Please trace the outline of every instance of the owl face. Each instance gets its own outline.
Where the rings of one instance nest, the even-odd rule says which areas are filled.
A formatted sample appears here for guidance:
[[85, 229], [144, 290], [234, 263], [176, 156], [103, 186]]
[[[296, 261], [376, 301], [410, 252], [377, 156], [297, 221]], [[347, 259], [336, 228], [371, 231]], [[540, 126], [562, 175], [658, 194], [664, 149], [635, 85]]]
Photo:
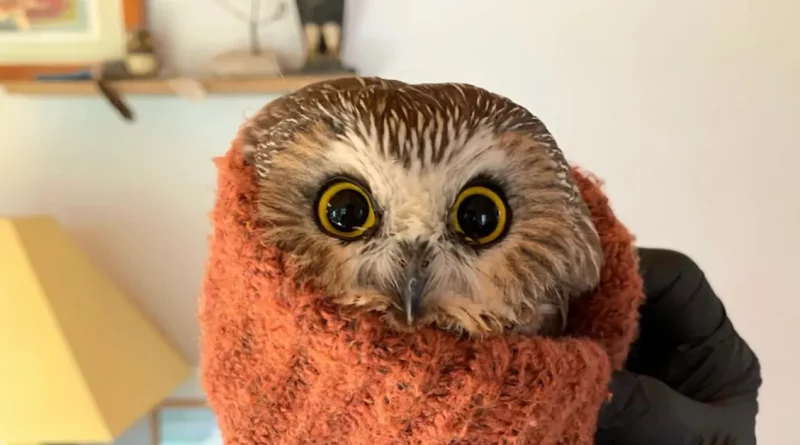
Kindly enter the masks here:
[[472, 334], [489, 334], [511, 329], [540, 333], [557, 331], [563, 324], [570, 298], [591, 289], [598, 282], [601, 257], [600, 243], [585, 206], [571, 179], [570, 169], [544, 126], [523, 108], [506, 99], [473, 86], [453, 84], [409, 85], [394, 81], [355, 78], [315, 85], [270, 103], [241, 128], [246, 158], [255, 165], [259, 188], [259, 216], [265, 227], [264, 241], [286, 253], [300, 283], [309, 283], [339, 304], [382, 312], [392, 328], [407, 330], [429, 325]]

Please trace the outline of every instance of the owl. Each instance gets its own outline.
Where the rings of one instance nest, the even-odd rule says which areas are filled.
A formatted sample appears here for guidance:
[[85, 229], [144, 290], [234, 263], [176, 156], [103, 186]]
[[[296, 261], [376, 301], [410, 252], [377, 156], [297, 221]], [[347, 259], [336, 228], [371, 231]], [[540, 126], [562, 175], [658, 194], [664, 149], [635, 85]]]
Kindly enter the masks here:
[[523, 107], [502, 96], [469, 84], [446, 83], [412, 84], [380, 78], [350, 77], [316, 83], [268, 103], [243, 124], [239, 134], [245, 161], [252, 165], [258, 189], [258, 220], [263, 226], [263, 242], [278, 249], [291, 265], [298, 284], [307, 283], [337, 305], [379, 313], [389, 327], [406, 332], [424, 328], [444, 329], [460, 335], [485, 336], [511, 331], [554, 336], [563, 330], [571, 301], [598, 285], [603, 256], [599, 237], [564, 156], [543, 123]]

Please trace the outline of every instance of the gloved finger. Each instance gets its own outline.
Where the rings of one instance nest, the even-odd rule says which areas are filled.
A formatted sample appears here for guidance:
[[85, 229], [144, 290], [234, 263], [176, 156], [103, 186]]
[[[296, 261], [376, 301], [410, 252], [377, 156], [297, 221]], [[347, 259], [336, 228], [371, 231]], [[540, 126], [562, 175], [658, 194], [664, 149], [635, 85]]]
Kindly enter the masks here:
[[722, 303], [712, 289], [698, 265], [685, 255], [671, 250], [640, 248], [639, 253], [647, 300], [641, 309], [640, 336], [630, 353], [627, 370], [652, 376], [693, 399], [708, 403], [725, 401], [735, 397], [749, 397], [754, 399], [761, 382], [759, 363], [754, 353], [734, 328]]
[[613, 375], [611, 386], [612, 398], [602, 409], [599, 416], [596, 445], [642, 445], [665, 445], [700, 444], [703, 432], [717, 423], [718, 413], [711, 407], [692, 400], [678, 393], [665, 384], [651, 377], [625, 372], [618, 372]]
[[646, 301], [642, 308], [642, 317], [647, 319], [646, 325], [654, 334], [658, 334], [662, 341], [678, 345], [696, 342], [710, 336], [723, 321], [726, 316], [722, 303], [708, 282], [702, 269], [689, 257], [682, 253], [667, 249], [639, 248], [640, 268], [646, 295]]

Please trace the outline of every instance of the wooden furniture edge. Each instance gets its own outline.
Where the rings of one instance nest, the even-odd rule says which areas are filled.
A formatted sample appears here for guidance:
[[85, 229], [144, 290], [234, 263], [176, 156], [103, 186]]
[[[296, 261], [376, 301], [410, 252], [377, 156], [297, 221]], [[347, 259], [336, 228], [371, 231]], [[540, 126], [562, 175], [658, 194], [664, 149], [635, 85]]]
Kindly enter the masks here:
[[[109, 82], [112, 88], [122, 94], [129, 95], [180, 95], [181, 87], [180, 82], [194, 82], [208, 95], [223, 94], [282, 93], [301, 88], [315, 82], [343, 77], [349, 77], [353, 74], [344, 73], [328, 75], [288, 75], [284, 77], [248, 78], [175, 78], [126, 80]], [[19, 80], [0, 80], [0, 85], [8, 94], [23, 95], [67, 95], [74, 96], [99, 95], [100, 91], [94, 81], [41, 81]]]
[[157, 405], [154, 411], [156, 412], [163, 408], [185, 408], [208, 407], [207, 399], [201, 398], [170, 398], [166, 399]]

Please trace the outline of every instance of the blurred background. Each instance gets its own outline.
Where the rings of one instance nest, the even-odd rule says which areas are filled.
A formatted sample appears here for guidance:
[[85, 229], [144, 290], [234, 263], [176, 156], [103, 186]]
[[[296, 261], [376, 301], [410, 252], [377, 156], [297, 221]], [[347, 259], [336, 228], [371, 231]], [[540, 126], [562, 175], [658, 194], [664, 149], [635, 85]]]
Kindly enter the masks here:
[[[362, 73], [415, 82], [468, 82], [503, 94], [527, 107], [545, 122], [570, 160], [602, 177], [616, 213], [646, 246], [670, 247], [687, 253], [701, 265], [736, 325], [762, 360], [764, 382], [758, 426], [758, 441], [769, 445], [800, 443], [793, 417], [800, 394], [800, 292], [795, 282], [800, 266], [800, 148], [797, 123], [800, 112], [800, 2], [737, 0], [610, 0], [606, 1], [472, 0], [347, 0], [342, 39], [342, 61]], [[48, 213], [54, 215], [129, 296], [148, 311], [184, 354], [196, 363], [198, 336], [196, 306], [215, 184], [215, 170], [210, 159], [225, 152], [240, 123], [275, 95], [210, 96], [199, 102], [171, 96], [127, 96], [138, 117], [134, 124], [126, 123], [99, 97], [41, 97], [0, 94], [0, 214]], [[247, 28], [211, 0], [151, 0], [148, 6], [149, 25], [170, 67], [186, 75], [203, 75], [213, 55], [248, 41]], [[262, 39], [289, 68], [303, 59], [302, 32], [292, 5], [286, 18], [262, 29]], [[117, 440], [119, 444], [146, 444], [150, 434], [146, 420]], [[195, 380], [178, 389], [180, 395], [203, 397]]]

